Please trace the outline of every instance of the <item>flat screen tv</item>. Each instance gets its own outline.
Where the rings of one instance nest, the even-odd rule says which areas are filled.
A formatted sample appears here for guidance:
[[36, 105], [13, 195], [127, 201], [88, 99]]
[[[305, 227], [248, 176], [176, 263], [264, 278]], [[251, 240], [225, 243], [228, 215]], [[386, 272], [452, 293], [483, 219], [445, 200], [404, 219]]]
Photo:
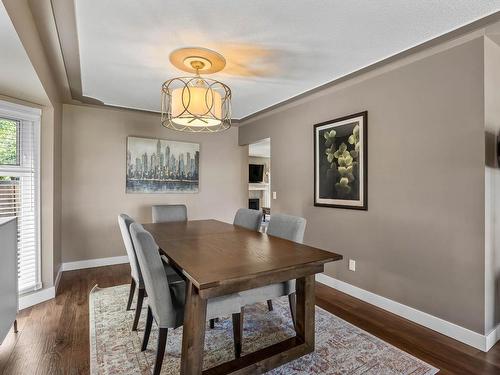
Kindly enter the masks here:
[[264, 165], [254, 164], [249, 164], [249, 182], [252, 183], [258, 183], [263, 182], [263, 179]]

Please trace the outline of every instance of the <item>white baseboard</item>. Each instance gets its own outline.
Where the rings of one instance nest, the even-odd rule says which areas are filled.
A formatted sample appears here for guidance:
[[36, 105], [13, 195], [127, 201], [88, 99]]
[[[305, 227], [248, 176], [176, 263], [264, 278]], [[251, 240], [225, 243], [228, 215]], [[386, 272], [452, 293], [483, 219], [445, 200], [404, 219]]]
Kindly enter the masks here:
[[486, 336], [486, 342], [485, 347], [486, 351], [490, 350], [499, 340], [500, 342], [500, 325], [499, 325], [494, 329], [487, 335]]
[[483, 335], [460, 326], [442, 319], [421, 311], [360, 288], [323, 274], [319, 274], [315, 276], [317, 281], [373, 305], [438, 332], [454, 339], [483, 351], [488, 351], [500, 338], [500, 325], [488, 335]]
[[61, 271], [68, 271], [89, 268], [106, 266], [120, 264], [128, 263], [129, 261], [127, 256], [117, 256], [115, 257], [101, 258], [93, 259], [78, 261], [68, 262], [62, 263], [61, 267]]
[[55, 298], [59, 285], [62, 274], [65, 271], [112, 265], [127, 263], [129, 262], [127, 256], [118, 256], [116, 257], [103, 258], [72, 262], [62, 263], [59, 269], [53, 286], [48, 288], [42, 289], [32, 293], [25, 295], [19, 297], [19, 305], [18, 309], [21, 310], [46, 301]]
[[48, 288], [39, 290], [29, 294], [20, 296], [19, 299], [19, 310], [21, 310], [46, 301], [55, 298], [55, 287], [53, 286]]

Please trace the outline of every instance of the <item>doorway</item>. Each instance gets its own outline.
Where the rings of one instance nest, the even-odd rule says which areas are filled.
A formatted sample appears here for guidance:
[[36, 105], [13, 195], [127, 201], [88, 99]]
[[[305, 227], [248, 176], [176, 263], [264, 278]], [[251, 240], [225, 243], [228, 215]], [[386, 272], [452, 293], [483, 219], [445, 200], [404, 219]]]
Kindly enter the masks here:
[[271, 211], [271, 138], [267, 138], [256, 142], [249, 144], [248, 165], [249, 170], [248, 193], [248, 208], [260, 210], [263, 212], [263, 230], [266, 227], [270, 217]]

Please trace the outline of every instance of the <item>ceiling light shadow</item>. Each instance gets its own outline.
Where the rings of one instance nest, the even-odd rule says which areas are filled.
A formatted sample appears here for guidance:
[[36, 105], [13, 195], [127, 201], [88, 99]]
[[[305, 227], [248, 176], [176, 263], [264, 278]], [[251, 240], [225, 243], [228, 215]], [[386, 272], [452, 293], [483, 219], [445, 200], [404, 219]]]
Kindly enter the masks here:
[[282, 74], [282, 62], [290, 55], [285, 51], [276, 49], [272, 49], [252, 44], [221, 44], [216, 47], [219, 52], [225, 57], [227, 64], [223, 72], [224, 74], [243, 77], [264, 77], [277, 76]]

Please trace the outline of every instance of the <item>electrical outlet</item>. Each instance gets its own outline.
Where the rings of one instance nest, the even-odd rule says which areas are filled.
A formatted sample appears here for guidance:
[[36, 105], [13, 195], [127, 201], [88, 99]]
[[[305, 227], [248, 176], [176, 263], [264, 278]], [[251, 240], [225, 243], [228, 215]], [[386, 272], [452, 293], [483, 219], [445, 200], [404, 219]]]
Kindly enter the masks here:
[[272, 196], [274, 200], [277, 199], [277, 193], [275, 190], [273, 193], [272, 191]]
[[352, 259], [349, 259], [349, 266], [348, 266], [350, 271], [356, 271], [356, 261]]

